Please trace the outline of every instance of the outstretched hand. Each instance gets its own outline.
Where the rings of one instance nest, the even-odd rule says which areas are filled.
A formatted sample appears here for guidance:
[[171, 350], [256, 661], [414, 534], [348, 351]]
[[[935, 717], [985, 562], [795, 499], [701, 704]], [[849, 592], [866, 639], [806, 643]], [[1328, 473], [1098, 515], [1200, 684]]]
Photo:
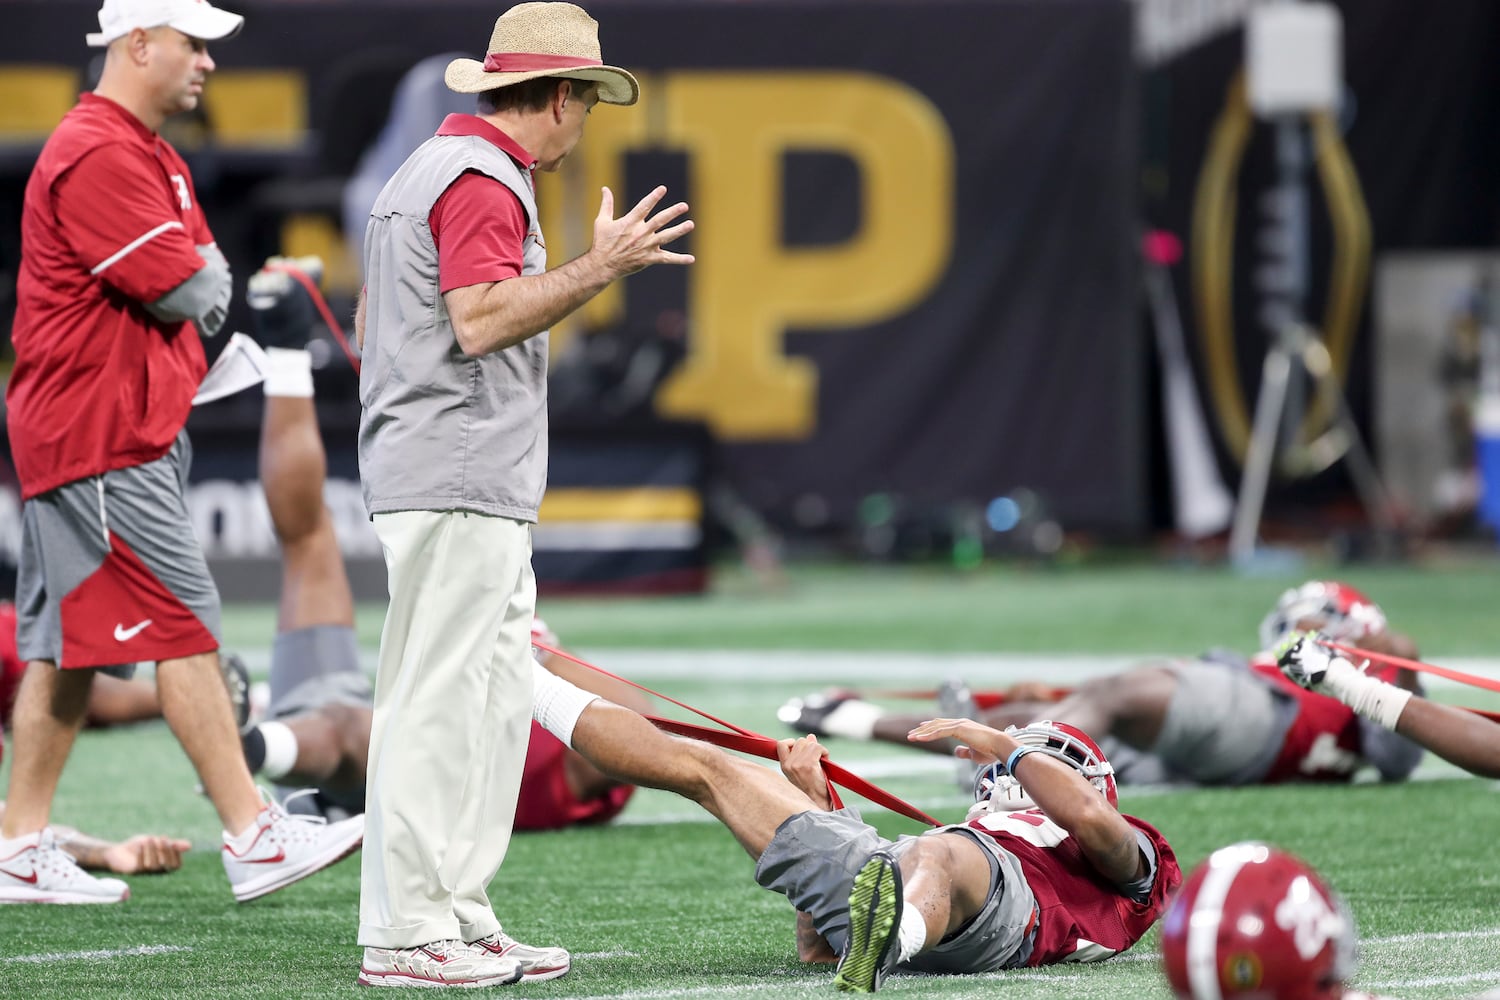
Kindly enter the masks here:
[[963, 719], [934, 719], [922, 723], [908, 732], [908, 740], [915, 742], [930, 742], [950, 737], [962, 742], [955, 751], [956, 756], [971, 760], [978, 764], [986, 764], [1003, 758], [1009, 748], [1005, 742], [1010, 739], [1003, 733], [973, 720]]
[[658, 186], [621, 218], [614, 218], [613, 194], [608, 187], [603, 187], [600, 210], [594, 224], [594, 238], [591, 250], [614, 277], [622, 277], [658, 263], [691, 264], [696, 260], [693, 255], [667, 251], [664, 246], [694, 230], [694, 222], [689, 219], [670, 225], [688, 212], [688, 204], [680, 202], [651, 214], [666, 193], [665, 186]]
[[114, 873], [127, 875], [170, 872], [181, 868], [183, 854], [192, 846], [187, 840], [163, 836], [142, 834], [134, 836], [121, 843], [112, 845], [104, 851], [104, 860], [108, 870]]

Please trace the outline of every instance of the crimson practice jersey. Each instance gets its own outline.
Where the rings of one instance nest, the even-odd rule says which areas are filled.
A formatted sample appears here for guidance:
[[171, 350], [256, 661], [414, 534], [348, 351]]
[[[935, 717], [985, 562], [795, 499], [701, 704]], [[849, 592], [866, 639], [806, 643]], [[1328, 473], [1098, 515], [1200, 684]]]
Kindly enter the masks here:
[[634, 785], [613, 785], [602, 796], [580, 801], [568, 786], [566, 778], [565, 756], [569, 751], [558, 739], [533, 721], [523, 772], [515, 819], [515, 829], [529, 831], [560, 829], [571, 825], [608, 822], [622, 810], [635, 790]]
[[215, 242], [196, 199], [187, 166], [173, 148], [115, 102], [86, 92], [49, 138], [37, 160], [26, 189], [21, 222], [22, 247], [12, 338], [16, 361], [6, 391], [8, 432], [24, 499], [83, 478], [156, 460], [166, 454], [187, 419], [193, 396], [207, 366], [199, 336], [192, 322], [162, 322], [144, 308], [181, 284], [205, 264], [196, 248]]
[[[562, 742], [537, 723], [532, 722], [514, 825], [516, 830], [531, 831], [560, 829], [575, 824], [603, 823], [620, 814], [636, 788], [632, 785], [614, 785], [601, 796], [586, 800], [579, 800], [567, 784], [565, 763], [568, 750]], [[556, 648], [560, 640], [538, 616], [532, 623], [532, 640]], [[548, 654], [539, 649], [534, 649], [539, 662]]]
[[990, 813], [969, 821], [966, 826], [995, 840], [998, 845], [1016, 857], [1039, 906], [1035, 942], [1028, 964], [1034, 966], [1064, 962], [1098, 962], [1131, 947], [1162, 915], [1172, 892], [1182, 881], [1182, 872], [1168, 843], [1156, 829], [1136, 817], [1124, 816], [1128, 823], [1148, 837], [1157, 854], [1156, 871], [1148, 899], [1142, 904], [1128, 898], [1094, 869], [1071, 836], [1038, 808], [1008, 813]]
[[[1297, 700], [1298, 712], [1284, 738], [1282, 749], [1262, 781], [1268, 783], [1291, 781], [1348, 781], [1366, 762], [1362, 752], [1361, 723], [1353, 710], [1333, 698], [1305, 690], [1284, 676], [1274, 661], [1264, 654], [1251, 661], [1251, 670]], [[1398, 668], [1373, 663], [1368, 673], [1388, 683], [1394, 683]]]

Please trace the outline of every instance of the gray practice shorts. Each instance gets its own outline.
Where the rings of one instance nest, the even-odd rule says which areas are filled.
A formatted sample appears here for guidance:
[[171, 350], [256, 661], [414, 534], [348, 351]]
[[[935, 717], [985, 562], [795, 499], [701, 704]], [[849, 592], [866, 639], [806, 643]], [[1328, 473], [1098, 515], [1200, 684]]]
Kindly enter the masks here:
[[368, 706], [372, 704], [373, 692], [370, 680], [361, 667], [354, 628], [346, 626], [323, 625], [278, 634], [274, 641], [271, 659], [269, 716], [276, 720], [307, 712], [331, 703], [343, 703]]
[[1235, 785], [1254, 783], [1264, 776], [1279, 753], [1285, 735], [1297, 713], [1296, 701], [1245, 667], [1199, 660], [1171, 662], [1162, 666], [1177, 675], [1179, 682], [1168, 708], [1154, 751], [1171, 770], [1202, 784]]
[[[795, 908], [811, 915], [814, 926], [835, 951], [842, 952], [848, 937], [848, 901], [855, 876], [874, 852], [887, 848], [899, 857], [917, 838], [904, 836], [894, 843], [879, 836], [875, 829], [862, 821], [858, 812], [848, 807], [832, 812], [809, 811], [793, 815], [782, 824], [756, 865], [756, 882], [763, 887], [785, 895]], [[919, 971], [976, 973], [1024, 965], [1032, 949], [1024, 930], [1033, 921], [1037, 904], [1015, 858], [989, 839], [957, 826], [930, 831], [921, 836], [967, 836], [984, 849], [990, 860], [991, 890], [982, 911], [954, 936], [904, 966]]]
[[63, 667], [111, 667], [147, 663], [216, 651], [220, 633], [220, 599], [187, 514], [185, 490], [192, 449], [184, 432], [162, 459], [69, 483], [24, 502], [17, 583], [18, 647], [24, 660], [50, 660]]

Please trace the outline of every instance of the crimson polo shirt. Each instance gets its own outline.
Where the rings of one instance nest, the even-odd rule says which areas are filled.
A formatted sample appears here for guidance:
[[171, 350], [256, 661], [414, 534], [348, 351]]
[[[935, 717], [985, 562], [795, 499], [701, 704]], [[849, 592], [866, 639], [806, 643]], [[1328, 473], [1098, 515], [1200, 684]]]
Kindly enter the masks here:
[[185, 163], [172, 147], [119, 104], [87, 92], [47, 139], [26, 186], [21, 224], [22, 252], [12, 339], [17, 360], [6, 391], [8, 434], [24, 499], [80, 479], [152, 461], [165, 455], [185, 424], [207, 361], [195, 326], [190, 322], [168, 323], [155, 319], [142, 305], [159, 299], [205, 265], [195, 246], [214, 243]]
[[[524, 241], [531, 227], [519, 198], [504, 184], [484, 174], [470, 171], [457, 178], [435, 202], [429, 216], [429, 225], [439, 257], [439, 287], [443, 294], [456, 288], [508, 279], [522, 274]], [[537, 160], [505, 133], [476, 115], [449, 114], [435, 133], [440, 136], [475, 136], [487, 140], [511, 157], [528, 176], [533, 176]]]

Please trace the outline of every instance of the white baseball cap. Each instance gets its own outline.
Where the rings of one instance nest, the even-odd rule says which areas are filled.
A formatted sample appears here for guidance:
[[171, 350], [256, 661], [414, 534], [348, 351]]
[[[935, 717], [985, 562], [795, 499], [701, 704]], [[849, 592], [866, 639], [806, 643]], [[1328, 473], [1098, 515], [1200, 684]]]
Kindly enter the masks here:
[[193, 38], [211, 41], [231, 37], [242, 28], [244, 17], [218, 8], [203, 0], [104, 0], [98, 16], [101, 31], [87, 34], [86, 41], [89, 47], [105, 47], [137, 28], [146, 29], [163, 26], [169, 26]]

